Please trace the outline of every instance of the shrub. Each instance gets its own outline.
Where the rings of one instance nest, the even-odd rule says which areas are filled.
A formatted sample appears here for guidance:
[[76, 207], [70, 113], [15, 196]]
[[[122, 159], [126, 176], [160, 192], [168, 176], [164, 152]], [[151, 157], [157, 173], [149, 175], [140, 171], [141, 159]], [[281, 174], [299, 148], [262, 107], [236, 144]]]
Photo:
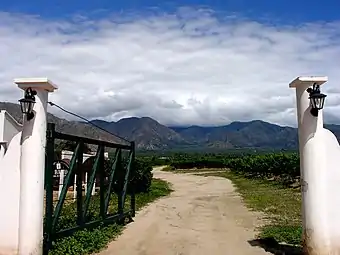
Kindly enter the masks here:
[[[135, 160], [130, 173], [127, 192], [130, 193], [134, 190], [135, 193], [146, 192], [150, 189], [151, 184], [153, 176], [152, 171], [152, 165], [148, 162], [137, 159]], [[128, 164], [128, 160], [123, 160], [122, 164], [122, 168], [117, 168], [121, 171], [116, 171], [114, 177], [114, 182], [112, 186], [112, 192], [119, 193], [123, 188], [124, 181], [127, 168]], [[105, 176], [108, 177], [112, 169], [113, 160], [107, 160], [104, 165], [105, 171]]]
[[134, 167], [133, 166], [134, 171], [130, 176], [129, 186], [128, 184], [129, 189], [128, 192], [130, 192], [132, 188], [133, 188], [136, 193], [144, 192], [148, 192], [151, 186], [152, 179], [153, 177], [152, 170], [152, 166], [147, 162], [136, 159]]
[[230, 159], [227, 165], [233, 171], [237, 173], [242, 174], [249, 178], [273, 178], [280, 182], [284, 184], [290, 184], [300, 177], [299, 159], [298, 155], [293, 153], [271, 153], [273, 154], [257, 155], [247, 156], [238, 158]]

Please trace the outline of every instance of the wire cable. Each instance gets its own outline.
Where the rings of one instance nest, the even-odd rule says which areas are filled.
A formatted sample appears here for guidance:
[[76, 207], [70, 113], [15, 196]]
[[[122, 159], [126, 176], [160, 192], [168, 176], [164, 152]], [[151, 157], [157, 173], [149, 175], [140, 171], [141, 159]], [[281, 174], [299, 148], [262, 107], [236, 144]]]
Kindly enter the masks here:
[[122, 140], [126, 142], [130, 143], [132, 142], [128, 140], [107, 130], [93, 123], [89, 120], [79, 115], [69, 111], [58, 105], [52, 102], [48, 102], [49, 105], [54, 106], [58, 108], [66, 113], [67, 113], [83, 120], [89, 124], [109, 134]]

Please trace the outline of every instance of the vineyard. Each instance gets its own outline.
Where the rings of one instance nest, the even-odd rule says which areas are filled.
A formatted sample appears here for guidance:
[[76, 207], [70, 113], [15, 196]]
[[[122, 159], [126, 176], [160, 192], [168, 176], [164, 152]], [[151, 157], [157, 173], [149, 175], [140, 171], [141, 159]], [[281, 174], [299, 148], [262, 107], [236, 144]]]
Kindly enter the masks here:
[[297, 153], [291, 152], [275, 152], [267, 153], [258, 154], [252, 153], [218, 154], [174, 154], [167, 157], [143, 157], [144, 161], [148, 161], [153, 165], [169, 165], [173, 170], [177, 169], [199, 169], [210, 168], [229, 169], [235, 173], [240, 174], [247, 178], [271, 179], [287, 185], [294, 183], [299, 180], [300, 173], [299, 162], [299, 157]]

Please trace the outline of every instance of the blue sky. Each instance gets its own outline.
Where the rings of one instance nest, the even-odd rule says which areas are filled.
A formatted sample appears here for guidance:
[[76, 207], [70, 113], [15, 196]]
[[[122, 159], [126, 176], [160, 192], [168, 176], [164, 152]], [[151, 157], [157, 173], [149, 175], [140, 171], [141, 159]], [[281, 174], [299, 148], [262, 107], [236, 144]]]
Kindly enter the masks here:
[[126, 0], [122, 1], [106, 0], [63, 0], [57, 1], [35, 0], [25, 1], [27, 0], [2, 0], [0, 3], [0, 10], [10, 12], [19, 12], [40, 15], [45, 18], [61, 18], [78, 13], [90, 13], [96, 10], [104, 10], [109, 13], [113, 12], [137, 10], [139, 11], [154, 7], [157, 7], [163, 11], [172, 12], [178, 7], [183, 6], [203, 6], [208, 7], [216, 11], [229, 12], [236, 12], [253, 19], [257, 19], [266, 17], [275, 19], [279, 19], [283, 23], [321, 21], [330, 21], [340, 19], [339, 12], [340, 2], [336, 0], [322, 0], [324, 1], [313, 0], [309, 1], [305, 0], [277, 0], [273, 1], [265, 0], [182, 0], [174, 1], [140, 0]]
[[[325, 120], [329, 123], [340, 123], [340, 76], [338, 64], [340, 57], [340, 19], [338, 15], [340, 3], [336, 1], [260, 0], [185, 0], [174, 2], [123, 0], [82, 1], [78, 0], [59, 1], [35, 0], [1, 0], [0, 5], [0, 56], [7, 61], [0, 61], [0, 101], [17, 102], [22, 93], [12, 83], [12, 79], [20, 77], [47, 77], [59, 86], [59, 90], [51, 95], [51, 100], [69, 110], [92, 119], [97, 118], [116, 121], [121, 118], [135, 116], [149, 116], [166, 125], [223, 125], [235, 121], [246, 121], [257, 119], [283, 125], [296, 125], [295, 95], [293, 90], [288, 88], [288, 84], [298, 76], [311, 75], [329, 76], [329, 82], [321, 89], [328, 95], [325, 104]], [[52, 107], [51, 112], [61, 117], [71, 118]]]

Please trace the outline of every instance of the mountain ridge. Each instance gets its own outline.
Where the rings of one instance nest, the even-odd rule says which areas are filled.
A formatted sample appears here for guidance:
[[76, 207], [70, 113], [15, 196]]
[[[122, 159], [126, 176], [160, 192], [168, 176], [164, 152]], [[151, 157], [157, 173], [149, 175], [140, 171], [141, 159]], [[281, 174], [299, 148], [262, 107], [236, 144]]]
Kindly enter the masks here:
[[[227, 125], [217, 126], [201, 126], [195, 125], [184, 127], [166, 126], [149, 117], [132, 117], [110, 122], [96, 119], [90, 122], [108, 131], [107, 133], [87, 123], [79, 121], [71, 121], [57, 117], [48, 112], [48, 121], [56, 124], [57, 131], [74, 135], [90, 137], [96, 139], [114, 142], [126, 143], [118, 137], [113, 137], [109, 132], [117, 135], [131, 141], [135, 141], [137, 149], [144, 150], [153, 150], [186, 149], [192, 148], [205, 150], [206, 149], [235, 149], [250, 148], [273, 149], [297, 149], [298, 145], [297, 132], [297, 128], [286, 126], [282, 126], [259, 120], [254, 120], [246, 122], [235, 121]], [[22, 122], [22, 117], [20, 105], [6, 102], [0, 102], [0, 110], [4, 109], [10, 113], [18, 122]], [[340, 142], [340, 125], [329, 124], [324, 126], [331, 130], [337, 137]]]

